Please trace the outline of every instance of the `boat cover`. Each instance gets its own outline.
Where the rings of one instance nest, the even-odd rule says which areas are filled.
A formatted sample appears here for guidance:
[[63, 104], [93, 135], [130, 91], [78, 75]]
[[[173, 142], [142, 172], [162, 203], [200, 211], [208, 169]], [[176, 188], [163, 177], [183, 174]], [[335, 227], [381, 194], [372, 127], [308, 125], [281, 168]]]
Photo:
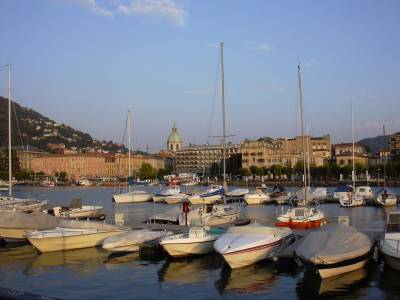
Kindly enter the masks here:
[[253, 223], [248, 225], [242, 226], [235, 226], [229, 227], [227, 231], [226, 230], [226, 234], [257, 234], [280, 235], [286, 232], [292, 231], [288, 228], [282, 227], [275, 227], [265, 226]]
[[313, 264], [332, 264], [364, 255], [370, 251], [372, 246], [370, 238], [366, 235], [361, 233], [353, 227], [338, 223], [336, 224], [329, 224], [318, 230], [310, 233], [300, 244], [295, 251], [296, 255], [302, 259]]
[[33, 212], [29, 214], [27, 213], [15, 211], [10, 212], [10, 211], [6, 212], [0, 211], [0, 228], [21, 229], [28, 229], [41, 230], [52, 229], [58, 226], [59, 222], [60, 222], [60, 218], [41, 212]]
[[341, 185], [343, 186], [339, 186], [334, 192], [351, 192], [353, 188], [351, 187], [353, 186], [347, 185]]
[[281, 185], [275, 185], [272, 191], [272, 193], [280, 192], [281, 193], [286, 191], [286, 189]]
[[123, 233], [106, 238], [103, 243], [103, 248], [110, 249], [123, 246], [142, 243], [158, 239], [165, 236], [168, 233], [164, 231], [153, 231], [144, 229], [142, 230], [137, 230], [125, 232]]

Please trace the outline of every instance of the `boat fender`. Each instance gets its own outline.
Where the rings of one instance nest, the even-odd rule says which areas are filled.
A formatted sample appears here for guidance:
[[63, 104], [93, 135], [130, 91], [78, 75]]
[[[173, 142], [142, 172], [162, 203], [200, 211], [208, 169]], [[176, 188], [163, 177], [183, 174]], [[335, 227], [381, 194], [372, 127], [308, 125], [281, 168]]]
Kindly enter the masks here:
[[373, 250], [373, 254], [372, 257], [375, 262], [377, 262], [379, 257], [379, 250], [377, 245], [375, 245]]

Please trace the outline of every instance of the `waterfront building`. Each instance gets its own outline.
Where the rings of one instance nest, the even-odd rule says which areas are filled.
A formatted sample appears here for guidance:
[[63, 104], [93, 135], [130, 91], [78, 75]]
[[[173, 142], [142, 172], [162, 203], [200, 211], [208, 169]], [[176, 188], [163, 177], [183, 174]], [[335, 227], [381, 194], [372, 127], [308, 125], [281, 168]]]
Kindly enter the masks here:
[[389, 144], [390, 154], [393, 155], [400, 155], [400, 132], [398, 132], [389, 136]]
[[181, 150], [183, 146], [183, 139], [181, 135], [179, 134], [175, 123], [173, 124], [172, 130], [168, 138], [167, 143], [167, 147], [168, 151], [175, 152]]
[[[248, 169], [252, 166], [269, 168], [273, 165], [289, 166], [293, 167], [297, 162], [303, 160], [303, 140], [300, 136], [293, 138], [282, 138], [274, 139], [266, 137], [255, 140], [244, 140], [240, 145], [240, 152], [242, 155], [242, 167]], [[309, 157], [311, 165], [320, 166], [331, 160], [331, 143], [329, 134], [321, 137], [317, 137], [305, 136], [305, 142], [309, 149]]]
[[[335, 161], [338, 165], [343, 166], [352, 165], [353, 161], [353, 143], [341, 143], [333, 146], [334, 150]], [[354, 148], [354, 158], [355, 162], [363, 166], [368, 166], [369, 161], [369, 157], [367, 153], [366, 149], [363, 145], [355, 143]]]
[[[213, 164], [220, 164], [222, 161], [222, 145], [195, 145], [189, 144], [189, 146], [183, 148], [175, 152], [175, 162], [176, 172], [181, 173], [187, 173], [208, 174]], [[233, 155], [239, 153], [238, 145], [229, 144], [225, 146], [226, 159], [229, 159]]]
[[[128, 177], [128, 154], [80, 153], [78, 154], [43, 154], [32, 156], [30, 163], [30, 171], [37, 173], [41, 172], [49, 176], [54, 176], [58, 173], [63, 172], [67, 172], [67, 177], [72, 179], [87, 178], [110, 177]], [[131, 159], [131, 173], [130, 175], [135, 177], [143, 163], [148, 163], [157, 170], [164, 167], [164, 160], [159, 157], [151, 155], [146, 155], [132, 154]], [[27, 171], [29, 169], [23, 169]]]

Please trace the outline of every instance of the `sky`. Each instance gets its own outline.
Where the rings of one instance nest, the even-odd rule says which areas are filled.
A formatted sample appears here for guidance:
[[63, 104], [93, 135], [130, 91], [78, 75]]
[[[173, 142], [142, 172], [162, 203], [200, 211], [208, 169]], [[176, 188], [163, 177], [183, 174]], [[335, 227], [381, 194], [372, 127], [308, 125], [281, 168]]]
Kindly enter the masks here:
[[[32, 108], [53, 119], [88, 133], [95, 138], [121, 142], [128, 110], [132, 111], [134, 148], [144, 150], [147, 146], [152, 153], [166, 147], [166, 141], [174, 121], [186, 144], [218, 143], [221, 134], [220, 41], [224, 43], [226, 127], [231, 142], [239, 142], [245, 138], [274, 137], [291, 137], [300, 134], [300, 122], [297, 79], [297, 64], [301, 63], [301, 72], [305, 112], [311, 135], [318, 136], [329, 133], [333, 142], [351, 142], [351, 104], [354, 108], [356, 139], [381, 135], [383, 123], [388, 134], [400, 131], [400, 1], [338, 0], [317, 1], [221, 0], [1, 0], [0, 5], [0, 65], [13, 64], [13, 99], [22, 105]], [[7, 96], [7, 69], [0, 67], [0, 95]]]

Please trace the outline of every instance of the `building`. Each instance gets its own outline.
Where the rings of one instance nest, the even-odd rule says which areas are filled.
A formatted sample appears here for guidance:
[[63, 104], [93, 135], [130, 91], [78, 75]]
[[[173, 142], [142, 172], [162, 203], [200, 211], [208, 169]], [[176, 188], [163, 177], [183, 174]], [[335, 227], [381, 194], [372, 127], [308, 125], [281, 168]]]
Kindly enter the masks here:
[[[74, 179], [85, 178], [108, 177], [128, 177], [128, 155], [126, 154], [83, 153], [77, 154], [45, 154], [33, 156], [31, 160], [31, 171], [37, 173], [41, 172], [46, 175], [53, 176], [61, 172], [66, 172], [68, 178]], [[164, 167], [164, 160], [157, 156], [147, 155], [132, 154], [131, 159], [131, 176], [135, 177], [143, 163], [148, 163], [157, 170]]]
[[400, 155], [400, 132], [398, 132], [394, 134], [389, 136], [389, 144], [390, 154], [393, 155]]
[[174, 124], [171, 133], [168, 138], [167, 143], [167, 147], [168, 151], [175, 152], [181, 150], [183, 146], [183, 139], [181, 135], [179, 134], [176, 126], [174, 122]]
[[[353, 143], [340, 143], [342, 144], [337, 144], [332, 147], [334, 147], [335, 159], [336, 163], [340, 166], [345, 166], [353, 164]], [[366, 149], [363, 145], [359, 144], [354, 144], [354, 157], [355, 163], [359, 164], [363, 166], [368, 166], [369, 162], [369, 157], [367, 153]]]
[[[255, 140], [244, 140], [240, 145], [240, 152], [242, 155], [242, 167], [248, 169], [253, 166], [261, 168], [262, 167], [268, 168], [274, 165], [289, 166], [293, 167], [297, 162], [303, 160], [303, 140], [300, 136], [293, 138], [282, 138], [274, 139], [266, 137]], [[304, 139], [305, 146], [309, 151], [310, 165], [320, 166], [322, 165], [331, 159], [331, 143], [329, 134], [322, 137], [315, 137], [305, 136]]]
[[28, 172], [33, 172], [34, 168], [33, 167], [33, 162], [34, 158], [39, 156], [48, 155], [48, 153], [35, 148], [26, 150], [21, 149], [17, 149], [16, 151], [16, 155], [18, 159], [20, 171], [21, 170]]
[[[220, 164], [222, 160], [222, 155], [223, 149], [222, 145], [209, 145], [190, 145], [179, 150], [175, 154], [175, 162], [176, 172], [181, 173], [187, 173], [208, 174], [213, 164]], [[239, 153], [238, 145], [229, 144], [225, 146], [226, 160], [233, 155]], [[221, 174], [222, 172], [222, 165], [221, 167]]]

